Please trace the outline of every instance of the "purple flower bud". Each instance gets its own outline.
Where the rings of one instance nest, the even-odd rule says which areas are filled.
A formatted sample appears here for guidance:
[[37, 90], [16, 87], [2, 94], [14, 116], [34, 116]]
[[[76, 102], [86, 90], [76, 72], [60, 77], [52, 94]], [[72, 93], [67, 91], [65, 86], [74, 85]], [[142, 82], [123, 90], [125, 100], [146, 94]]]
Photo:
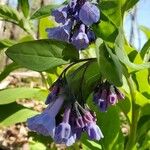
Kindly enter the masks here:
[[111, 92], [110, 93], [107, 98], [109, 103], [112, 105], [115, 105], [117, 102], [117, 95], [115, 93]]
[[64, 97], [62, 96], [61, 96], [56, 99], [56, 100], [51, 106], [49, 105], [42, 114], [34, 116], [34, 117], [28, 119], [27, 122], [29, 129], [30, 129], [46, 136], [47, 136], [51, 135], [53, 138], [54, 134], [55, 126], [56, 122], [55, 121], [55, 117], [59, 111], [64, 101]]
[[107, 93], [108, 93], [106, 89], [103, 89], [99, 100], [98, 99], [98, 104], [100, 108], [101, 111], [106, 111], [107, 109], [107, 104], [108, 106], [107, 101]]
[[85, 126], [82, 116], [81, 116], [77, 118], [76, 119], [76, 124], [78, 128], [83, 128]]
[[104, 137], [100, 129], [96, 124], [95, 122], [92, 122], [86, 125], [86, 130], [90, 139], [93, 140], [99, 140]]
[[97, 92], [93, 94], [93, 100], [95, 104], [98, 104], [98, 101], [100, 97], [100, 93], [98, 92]]
[[70, 108], [67, 108], [65, 111], [63, 119], [63, 122], [58, 125], [55, 130], [55, 134], [54, 138], [56, 142], [57, 143], [61, 143], [65, 141], [70, 137], [71, 131], [71, 127], [69, 123], [68, 124], [69, 120], [70, 112]]
[[79, 31], [75, 32], [71, 39], [71, 43], [76, 46], [77, 49], [80, 50], [88, 47], [89, 43], [89, 40], [85, 32], [85, 26], [83, 23], [80, 27]]
[[66, 141], [70, 136], [71, 131], [71, 127], [69, 123], [61, 122], [63, 123], [61, 123], [57, 126], [55, 130], [55, 134], [54, 138], [57, 144], [58, 143], [62, 143]]
[[63, 6], [57, 9], [52, 12], [52, 16], [56, 17], [55, 18], [55, 20], [58, 24], [59, 23], [65, 24], [67, 17], [67, 13], [68, 7], [67, 6]]
[[83, 117], [85, 122], [88, 123], [93, 122], [94, 117], [92, 115], [88, 110], [84, 115]]
[[95, 38], [95, 33], [93, 31], [89, 30], [88, 29], [87, 34], [88, 38], [90, 42], [91, 42], [95, 41], [96, 37]]
[[70, 34], [72, 26], [72, 21], [68, 20], [63, 26], [61, 26], [53, 28], [48, 28], [47, 27], [46, 32], [48, 32], [48, 36], [50, 39], [54, 39], [64, 41], [69, 42]]
[[85, 2], [85, 3], [81, 8], [79, 13], [79, 17], [82, 22], [86, 25], [89, 26], [93, 24], [94, 23], [98, 22], [98, 21], [100, 18], [100, 12], [98, 8], [93, 4], [89, 2]]

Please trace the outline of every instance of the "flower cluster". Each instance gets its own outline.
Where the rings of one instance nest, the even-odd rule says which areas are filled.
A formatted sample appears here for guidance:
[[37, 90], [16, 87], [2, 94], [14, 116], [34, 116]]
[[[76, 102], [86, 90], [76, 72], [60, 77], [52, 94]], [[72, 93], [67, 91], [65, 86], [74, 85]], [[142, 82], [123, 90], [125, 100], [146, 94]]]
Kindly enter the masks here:
[[47, 28], [46, 30], [48, 33], [48, 37], [52, 39], [62, 40], [63, 41], [71, 43], [79, 50], [81, 50], [87, 48], [90, 43], [91, 42], [95, 40], [95, 35], [91, 28], [90, 27], [92, 24], [98, 22], [100, 18], [100, 12], [96, 5], [91, 2], [87, 0], [70, 0], [70, 3], [67, 5], [61, 7], [53, 11], [52, 14], [55, 18], [55, 20], [56, 22], [61, 24], [60, 26], [53, 28]]
[[67, 91], [65, 91], [65, 87], [62, 86], [62, 80], [58, 80], [53, 86], [51, 90], [51, 93], [49, 94], [45, 103], [49, 106], [40, 114], [28, 119], [27, 121], [29, 129], [45, 136], [51, 136], [57, 144], [66, 144], [66, 146], [71, 146], [76, 140], [80, 139], [82, 132], [86, 132], [91, 140], [99, 140], [104, 137], [103, 136], [101, 129], [97, 126], [96, 121], [96, 117], [95, 113], [91, 111], [89, 107], [85, 104], [81, 106], [77, 100], [75, 99], [69, 101], [66, 101], [67, 95]]
[[118, 89], [113, 85], [106, 81], [107, 82], [104, 82], [97, 86], [95, 89], [93, 96], [94, 103], [99, 107], [101, 111], [106, 111], [109, 105], [115, 105], [118, 101], [119, 100], [125, 99], [124, 98], [123, 92], [122, 94], [119, 90], [120, 89]]
[[[82, 106], [73, 95], [71, 95], [71, 99], [68, 100], [68, 91], [69, 91], [66, 87], [66, 83], [63, 78], [59, 78], [53, 85], [51, 88], [51, 91], [47, 98], [45, 103], [49, 106], [40, 114], [28, 119], [27, 123], [30, 130], [35, 131], [45, 136], [51, 136], [57, 144], [66, 144], [66, 146], [70, 146], [75, 143], [76, 140], [80, 139], [81, 136], [83, 132], [86, 132], [90, 140], [99, 140], [104, 137], [98, 125], [97, 127], [96, 120], [96, 114], [92, 111], [90, 109], [86, 103], [84, 102], [83, 101]], [[107, 82], [103, 82], [96, 87], [94, 91], [94, 97], [93, 99], [96, 104], [100, 107], [101, 111], [106, 111], [109, 105], [113, 105], [117, 103], [118, 99], [122, 99], [125, 97], [124, 96], [115, 86], [111, 84], [106, 81]], [[69, 95], [71, 94], [70, 92]]]

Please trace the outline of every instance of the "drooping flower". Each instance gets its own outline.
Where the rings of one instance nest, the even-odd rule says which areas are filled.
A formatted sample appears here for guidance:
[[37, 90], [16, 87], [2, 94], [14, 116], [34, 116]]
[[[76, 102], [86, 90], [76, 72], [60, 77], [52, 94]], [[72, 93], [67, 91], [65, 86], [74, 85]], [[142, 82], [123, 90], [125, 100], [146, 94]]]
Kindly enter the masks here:
[[110, 92], [107, 98], [108, 98], [108, 102], [112, 105], [115, 105], [117, 102], [117, 95], [115, 93], [111, 92]]
[[80, 49], [84, 49], [87, 48], [89, 44], [89, 40], [87, 34], [85, 32], [85, 25], [83, 24], [81, 24], [80, 29], [75, 33], [74, 34], [71, 39], [71, 43], [77, 47], [75, 48], [82, 50]]
[[65, 24], [65, 23], [67, 20], [67, 16], [68, 6], [66, 5], [64, 6], [63, 6], [59, 8], [52, 11], [52, 16], [56, 17], [55, 18], [55, 20], [58, 24], [59, 23]]
[[104, 137], [100, 129], [96, 124], [95, 122], [91, 122], [86, 125], [86, 130], [90, 139], [93, 140], [99, 140]]
[[101, 83], [99, 86], [99, 89], [96, 89], [93, 96], [94, 103], [99, 107], [101, 111], [107, 111], [108, 106], [110, 105], [114, 105], [119, 102], [117, 101], [125, 98], [124, 97], [123, 93], [118, 90], [120, 89], [118, 89], [113, 85], [107, 82], [103, 82], [105, 83]]
[[93, 4], [87, 1], [88, 2], [85, 2], [83, 6], [81, 8], [79, 12], [79, 17], [80, 19], [85, 25], [90, 26], [94, 23], [98, 22], [98, 21], [100, 17], [100, 12], [98, 8]]
[[[82, 50], [88, 47], [88, 46], [91, 42], [95, 41], [95, 34], [90, 29], [89, 31], [89, 26], [90, 26], [94, 23], [98, 22], [98, 21], [100, 18], [100, 12], [97, 6], [91, 2], [86, 0], [70, 0], [70, 2], [69, 4], [56, 9], [52, 12], [52, 14], [55, 18], [55, 22], [63, 24], [63, 25], [54, 28], [50, 28], [46, 30], [48, 33], [48, 37], [51, 39], [61, 40], [66, 42], [71, 43], [79, 50]], [[71, 23], [71, 27], [67, 25], [68, 20], [71, 20], [72, 24]], [[79, 26], [81, 26], [81, 27], [78, 31]], [[82, 28], [86, 28], [84, 29], [80, 29]]]
[[58, 27], [52, 28], [47, 28], [46, 31], [48, 32], [48, 36], [50, 39], [54, 39], [64, 41], [69, 42], [70, 37], [70, 33], [72, 26], [72, 22], [73, 21], [69, 20], [63, 25]]
[[46, 108], [44, 112], [39, 115], [33, 116], [35, 117], [30, 118], [27, 120], [28, 128], [33, 131], [35, 131], [46, 136], [52, 136], [52, 137], [54, 136], [55, 128], [56, 124], [55, 117], [59, 111], [64, 101], [64, 97], [63, 96], [59, 96], [61, 97], [58, 97], [54, 103]]
[[70, 136], [71, 132], [71, 127], [69, 123], [70, 111], [71, 111], [70, 108], [66, 108], [63, 119], [63, 122], [58, 125], [55, 130], [55, 133], [54, 138], [57, 144], [58, 143], [62, 143], [67, 141]]
[[32, 117], [34, 118], [30, 118], [27, 120], [28, 126], [28, 128], [33, 131], [35, 131], [45, 136], [53, 136], [55, 127], [56, 122], [55, 124], [55, 119], [52, 115], [51, 117], [48, 113], [42, 113], [42, 114]]

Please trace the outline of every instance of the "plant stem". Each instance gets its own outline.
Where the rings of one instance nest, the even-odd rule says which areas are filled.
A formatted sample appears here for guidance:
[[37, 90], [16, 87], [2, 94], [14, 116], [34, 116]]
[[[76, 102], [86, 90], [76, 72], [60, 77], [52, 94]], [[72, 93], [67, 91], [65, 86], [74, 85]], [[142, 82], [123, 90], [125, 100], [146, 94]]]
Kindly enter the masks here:
[[126, 150], [133, 150], [134, 146], [135, 148], [136, 143], [137, 125], [139, 117], [139, 110], [140, 112], [139, 107], [135, 102], [136, 100], [136, 92], [133, 81], [131, 77], [132, 76], [130, 76], [126, 78], [127, 80], [130, 91], [132, 103], [132, 120], [130, 126], [130, 132], [128, 141], [126, 146]]
[[46, 78], [45, 77], [43, 73], [41, 72], [40, 71], [41, 78], [42, 76], [42, 81], [45, 86], [47, 90], [49, 89]]

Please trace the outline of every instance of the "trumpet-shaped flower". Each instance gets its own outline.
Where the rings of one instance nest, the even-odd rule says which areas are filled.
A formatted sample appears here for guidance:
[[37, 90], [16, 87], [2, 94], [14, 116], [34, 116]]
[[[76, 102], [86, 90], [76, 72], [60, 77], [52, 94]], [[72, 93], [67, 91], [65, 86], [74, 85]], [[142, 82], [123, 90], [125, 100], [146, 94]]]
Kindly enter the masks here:
[[99, 140], [104, 137], [100, 129], [96, 124], [95, 122], [91, 122], [86, 125], [86, 130], [90, 139], [93, 140]]
[[46, 136], [50, 136], [49, 135], [53, 137], [54, 136], [55, 126], [56, 126], [55, 117], [59, 111], [63, 103], [64, 99], [64, 98], [65, 97], [61, 96], [59, 97], [58, 97], [54, 103], [50, 106], [48, 106], [48, 107], [42, 114], [34, 116], [35, 117], [30, 118], [27, 120], [28, 128], [32, 130], [37, 132]]

